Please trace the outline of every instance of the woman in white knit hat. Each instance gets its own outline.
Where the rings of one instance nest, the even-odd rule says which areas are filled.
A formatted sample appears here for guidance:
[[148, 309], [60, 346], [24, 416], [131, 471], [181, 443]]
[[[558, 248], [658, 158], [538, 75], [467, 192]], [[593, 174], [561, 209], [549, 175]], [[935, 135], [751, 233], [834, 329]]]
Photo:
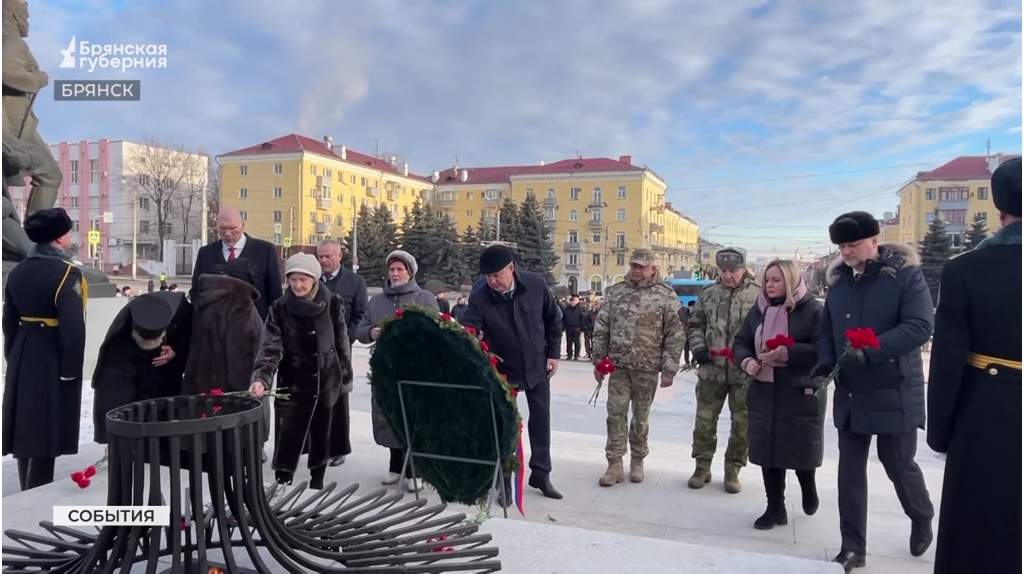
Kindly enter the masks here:
[[265, 325], [260, 350], [255, 363], [251, 388], [257, 396], [262, 396], [270, 386], [276, 372], [281, 387], [286, 389], [290, 399], [275, 401], [276, 442], [272, 465], [278, 482], [284, 485], [291, 484], [301, 454], [308, 453], [308, 466], [311, 470], [310, 488], [321, 489], [328, 461], [332, 408], [339, 396], [352, 390], [353, 376], [343, 301], [339, 296], [320, 284], [321, 268], [315, 256], [299, 252], [291, 257], [285, 263], [285, 273], [288, 285], [283, 297], [271, 305]]

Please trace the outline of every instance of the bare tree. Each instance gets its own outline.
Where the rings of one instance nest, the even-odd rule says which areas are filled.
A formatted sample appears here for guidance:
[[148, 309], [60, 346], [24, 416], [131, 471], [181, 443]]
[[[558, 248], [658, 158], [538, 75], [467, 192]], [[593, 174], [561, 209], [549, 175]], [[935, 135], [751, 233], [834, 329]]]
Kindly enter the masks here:
[[209, 161], [207, 156], [193, 153], [178, 145], [161, 143], [157, 140], [150, 140], [140, 144], [131, 145], [126, 151], [124, 161], [124, 179], [138, 201], [148, 209], [156, 209], [156, 230], [159, 257], [163, 259], [164, 241], [172, 235], [173, 221], [184, 221], [182, 235], [187, 239], [190, 217], [195, 199], [205, 183]]
[[174, 205], [176, 218], [181, 224], [180, 236], [181, 242], [187, 244], [191, 236], [198, 235], [203, 216], [202, 209], [202, 198], [203, 190], [207, 185], [209, 158], [206, 153], [201, 151], [195, 154], [183, 154], [178, 159], [179, 167], [183, 174], [181, 182], [181, 189], [175, 194]]
[[[207, 211], [206, 213], [208, 230], [215, 230], [217, 216], [219, 212], [221, 203], [221, 170], [219, 164], [211, 161], [207, 181]], [[213, 233], [208, 232], [208, 241], [217, 236]]]

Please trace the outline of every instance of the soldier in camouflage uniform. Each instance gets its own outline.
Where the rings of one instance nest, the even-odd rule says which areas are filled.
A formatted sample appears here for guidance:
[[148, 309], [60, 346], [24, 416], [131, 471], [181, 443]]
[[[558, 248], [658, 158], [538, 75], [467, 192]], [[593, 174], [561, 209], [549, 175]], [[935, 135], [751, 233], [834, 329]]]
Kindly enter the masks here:
[[[679, 301], [673, 290], [664, 284], [656, 266], [653, 251], [639, 248], [632, 253], [628, 279], [611, 287], [598, 313], [593, 335], [594, 351], [591, 361], [596, 365], [607, 356], [617, 367], [608, 382], [606, 455], [609, 467], [599, 481], [600, 486], [612, 486], [624, 480], [623, 456], [626, 452], [627, 435], [631, 454], [630, 481], [637, 483], [644, 480], [644, 459], [648, 453], [649, 416], [661, 372], [661, 387], [671, 386], [678, 369], [678, 362], [685, 340], [683, 328], [678, 315]], [[633, 419], [626, 428], [630, 403], [632, 403]], [[605, 377], [595, 368], [595, 377], [600, 384]]]
[[[746, 250], [729, 247], [716, 252], [716, 263], [721, 274], [715, 283], [702, 289], [690, 318], [688, 338], [694, 361], [699, 365], [696, 392], [697, 404], [693, 440], [692, 455], [696, 462], [696, 469], [688, 481], [688, 487], [700, 489], [712, 479], [710, 470], [717, 443], [717, 425], [724, 403], [728, 400], [731, 422], [729, 441], [725, 456], [725, 491], [734, 494], [740, 492], [739, 471], [747, 464], [748, 432], [746, 395], [749, 377], [741, 368], [717, 353], [723, 349], [732, 349], [734, 337], [741, 327], [750, 309], [755, 305], [760, 289], [745, 266]], [[710, 352], [715, 351], [718, 356], [712, 357]]]

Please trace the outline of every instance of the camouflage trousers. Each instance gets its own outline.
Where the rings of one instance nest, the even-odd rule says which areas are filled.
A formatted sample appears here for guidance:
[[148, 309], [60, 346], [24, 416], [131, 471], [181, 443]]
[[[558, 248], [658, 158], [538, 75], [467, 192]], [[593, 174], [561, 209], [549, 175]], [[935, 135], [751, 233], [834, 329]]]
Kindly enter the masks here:
[[696, 461], [696, 466], [710, 471], [717, 445], [718, 421], [724, 405], [728, 401], [731, 424], [728, 444], [725, 454], [725, 469], [737, 472], [746, 465], [749, 445], [748, 434], [747, 385], [745, 381], [730, 382], [702, 379], [698, 379], [696, 387], [696, 397], [697, 403], [692, 445], [692, 456]]
[[[658, 385], [658, 373], [619, 369], [610, 375], [608, 383], [606, 456], [608, 460], [621, 459], [626, 453], [627, 438], [632, 458], [643, 459], [649, 454], [648, 444], [650, 411]], [[627, 423], [629, 408], [632, 403], [632, 420]]]

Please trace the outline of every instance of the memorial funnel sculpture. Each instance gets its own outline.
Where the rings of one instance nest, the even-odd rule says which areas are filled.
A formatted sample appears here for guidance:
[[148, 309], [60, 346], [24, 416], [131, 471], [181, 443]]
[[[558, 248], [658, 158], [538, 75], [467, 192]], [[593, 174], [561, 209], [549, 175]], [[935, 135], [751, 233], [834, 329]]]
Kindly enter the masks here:
[[[157, 526], [106, 526], [94, 533], [41, 522], [48, 535], [11, 530], [4, 532], [9, 542], [3, 548], [3, 573], [46, 572], [80, 574], [144, 571], [150, 573], [267, 572], [414, 573], [465, 572], [493, 572], [501, 569], [497, 548], [488, 546], [492, 536], [478, 532], [478, 524], [467, 521], [464, 514], [447, 514], [445, 504], [431, 504], [425, 499], [403, 501], [403, 494], [380, 489], [358, 497], [358, 484], [342, 488], [333, 482], [310, 494], [304, 481], [282, 496], [264, 488], [261, 457], [262, 435], [260, 401], [244, 396], [184, 396], [138, 402], [111, 411], [107, 416], [109, 440], [107, 506], [170, 506], [170, 524]], [[209, 495], [204, 496], [204, 478]]]

